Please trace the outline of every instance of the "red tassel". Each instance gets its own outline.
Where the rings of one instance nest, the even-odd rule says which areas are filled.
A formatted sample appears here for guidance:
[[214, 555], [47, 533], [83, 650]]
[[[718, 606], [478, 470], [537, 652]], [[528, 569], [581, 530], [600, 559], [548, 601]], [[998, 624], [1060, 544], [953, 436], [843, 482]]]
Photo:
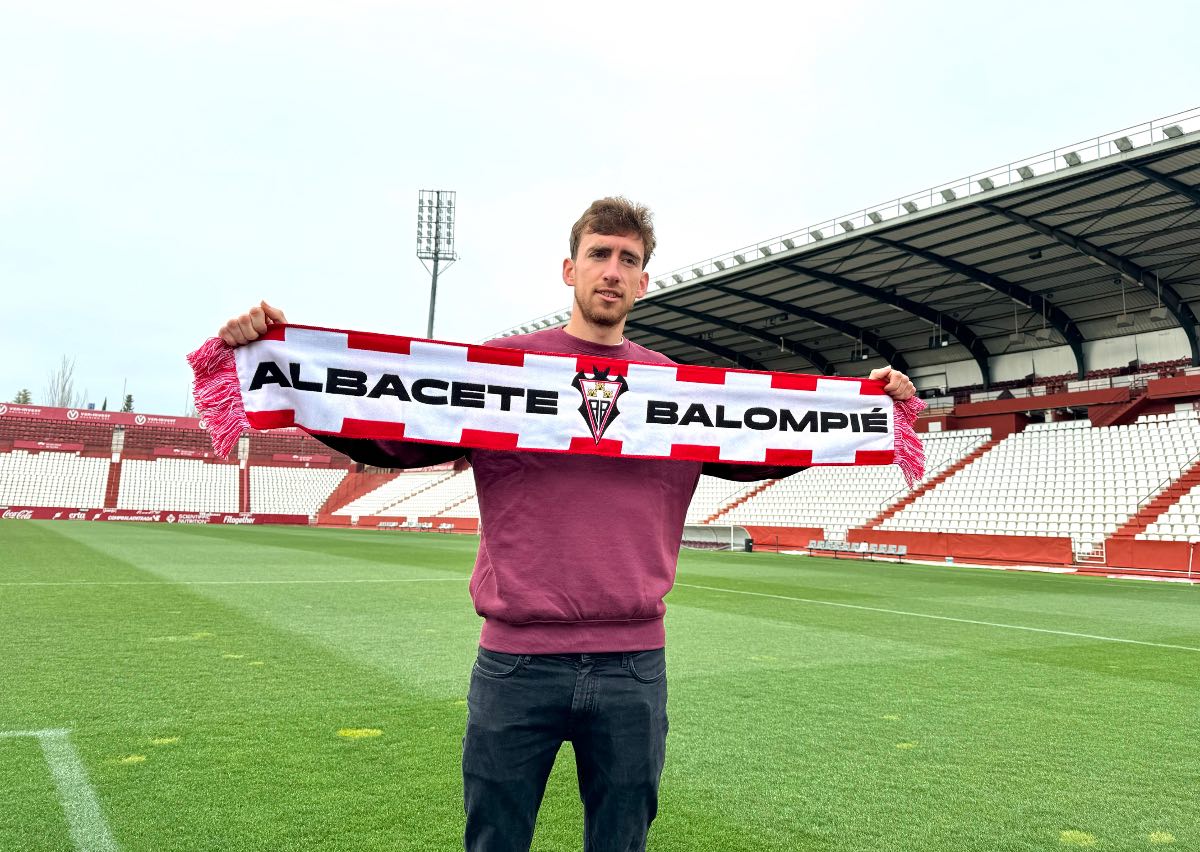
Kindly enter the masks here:
[[227, 458], [234, 449], [241, 434], [250, 428], [242, 401], [233, 348], [215, 336], [186, 357], [194, 372], [193, 393], [197, 408], [209, 433], [216, 453]]
[[894, 404], [894, 419], [895, 439], [894, 444], [895, 462], [900, 468], [910, 489], [925, 475], [925, 456], [923, 446], [915, 430], [915, 422], [922, 411], [927, 407], [924, 401], [915, 396]]

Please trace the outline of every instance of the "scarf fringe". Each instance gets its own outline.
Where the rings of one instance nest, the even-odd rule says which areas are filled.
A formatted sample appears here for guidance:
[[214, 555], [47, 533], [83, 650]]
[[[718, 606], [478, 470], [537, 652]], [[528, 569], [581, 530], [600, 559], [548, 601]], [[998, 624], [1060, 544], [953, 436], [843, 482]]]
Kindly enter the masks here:
[[921, 412], [927, 407], [925, 402], [914, 396], [906, 400], [894, 403], [894, 454], [895, 462], [900, 468], [910, 490], [925, 475], [925, 456], [923, 446], [915, 431], [915, 423]]
[[194, 372], [193, 394], [198, 411], [212, 440], [215, 452], [226, 459], [234, 449], [241, 434], [250, 428], [243, 404], [233, 348], [219, 338], [214, 337], [205, 342], [201, 347], [186, 357]]

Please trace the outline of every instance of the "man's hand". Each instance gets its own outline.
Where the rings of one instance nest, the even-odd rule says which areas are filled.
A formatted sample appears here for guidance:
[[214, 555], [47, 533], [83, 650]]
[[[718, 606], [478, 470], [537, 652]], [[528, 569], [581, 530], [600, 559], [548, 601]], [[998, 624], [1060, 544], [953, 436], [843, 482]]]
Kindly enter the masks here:
[[881, 380], [887, 383], [884, 390], [894, 401], [902, 401], [913, 397], [916, 392], [915, 386], [906, 375], [888, 366], [874, 370], [870, 373], [869, 378], [875, 380]]
[[251, 307], [248, 312], [229, 320], [218, 330], [218, 336], [229, 346], [234, 347], [248, 343], [259, 338], [267, 330], [270, 325], [287, 322], [283, 311], [262, 301], [259, 306]]

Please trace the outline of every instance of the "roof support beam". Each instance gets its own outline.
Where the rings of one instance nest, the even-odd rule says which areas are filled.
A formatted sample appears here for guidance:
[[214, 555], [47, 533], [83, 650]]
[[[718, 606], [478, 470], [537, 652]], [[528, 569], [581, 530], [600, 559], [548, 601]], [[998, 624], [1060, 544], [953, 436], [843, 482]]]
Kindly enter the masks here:
[[626, 327], [653, 334], [678, 343], [685, 344], [722, 358], [742, 368], [763, 371], [769, 371], [766, 366], [752, 358], [729, 348], [697, 339], [693, 336], [687, 336], [647, 323], [630, 319], [626, 319]]
[[914, 300], [831, 273], [803, 266], [791, 261], [781, 261], [775, 265], [838, 287], [862, 296], [891, 306], [924, 319], [933, 326], [938, 326], [965, 347], [975, 360], [981, 372], [981, 383], [985, 389], [990, 389], [990, 354], [984, 342], [967, 324], [949, 316], [944, 316], [937, 310]]
[[1019, 223], [1074, 249], [1100, 263], [1109, 266], [1127, 279], [1151, 292], [1161, 292], [1162, 303], [1175, 316], [1189, 343], [1192, 366], [1200, 365], [1200, 342], [1197, 337], [1195, 316], [1188, 305], [1169, 282], [1160, 282], [1154, 274], [1128, 259], [1057, 228], [1015, 212], [990, 203], [982, 203], [981, 206], [1014, 222]]
[[856, 341], [861, 341], [875, 350], [897, 370], [907, 373], [909, 369], [906, 359], [893, 344], [873, 332], [836, 318], [770, 297], [763, 296], [714, 283], [701, 285], [731, 296], [797, 317], [838, 332]]
[[1200, 190], [1182, 182], [1173, 177], [1155, 171], [1143, 165], [1137, 164], [1127, 164], [1127, 168], [1168, 189], [1177, 194], [1189, 199], [1193, 204], [1200, 205]]
[[825, 375], [834, 375], [836, 371], [832, 362], [820, 353], [798, 342], [759, 330], [750, 325], [730, 321], [702, 312], [664, 302], [660, 303], [656, 302], [654, 307], [674, 312], [700, 321], [710, 323], [778, 347], [784, 352], [803, 357]]
[[1042, 296], [985, 271], [944, 256], [900, 242], [880, 237], [873, 237], [877, 242], [935, 264], [982, 285], [1028, 307], [1032, 311], [1043, 313], [1047, 321], [1065, 340], [1075, 356], [1078, 378], [1086, 377], [1086, 369], [1082, 334], [1074, 322], [1064, 311]]

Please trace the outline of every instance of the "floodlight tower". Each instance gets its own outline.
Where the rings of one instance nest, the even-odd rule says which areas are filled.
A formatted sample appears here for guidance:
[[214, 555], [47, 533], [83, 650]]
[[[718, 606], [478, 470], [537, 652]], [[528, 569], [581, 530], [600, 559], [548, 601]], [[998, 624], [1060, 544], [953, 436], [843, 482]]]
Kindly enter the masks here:
[[422, 190], [419, 194], [417, 225], [417, 256], [426, 268], [431, 269], [425, 261], [432, 261], [431, 278], [431, 290], [427, 330], [427, 337], [432, 339], [433, 333], [439, 263], [446, 260], [446, 268], [458, 259], [454, 249], [455, 192]]

